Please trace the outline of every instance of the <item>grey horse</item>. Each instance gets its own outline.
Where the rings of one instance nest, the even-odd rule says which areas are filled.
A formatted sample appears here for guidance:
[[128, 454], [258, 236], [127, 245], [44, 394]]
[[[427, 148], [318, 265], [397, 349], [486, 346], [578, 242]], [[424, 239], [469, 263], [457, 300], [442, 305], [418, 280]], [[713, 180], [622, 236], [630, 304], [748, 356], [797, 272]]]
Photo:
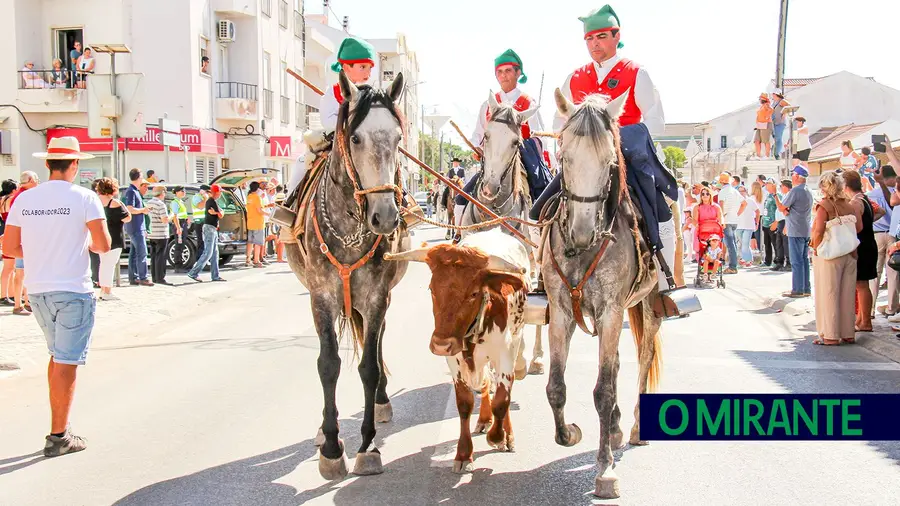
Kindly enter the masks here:
[[[483, 153], [483, 170], [472, 196], [497, 215], [526, 219], [531, 205], [527, 179], [520, 152], [524, 140], [521, 133], [522, 127], [538, 110], [537, 106], [524, 111], [517, 111], [512, 104], [499, 103], [494, 92], [490, 92], [488, 100], [488, 120], [485, 126]], [[528, 374], [543, 374], [544, 370], [540, 327], [537, 329], [531, 364], [527, 369], [523, 355], [524, 341], [518, 355], [515, 369], [516, 379], [521, 380]], [[467, 226], [488, 221], [492, 218], [485, 214], [469, 202], [465, 208], [461, 224]], [[530, 227], [514, 222], [508, 223], [526, 237], [532, 236]], [[531, 272], [538, 275], [532, 247], [525, 244], [531, 263]], [[463, 238], [473, 231], [462, 231]], [[534, 243], [539, 241], [536, 233], [533, 237]], [[503, 227], [505, 233], [512, 235], [510, 231]], [[502, 226], [496, 225], [478, 231]]]
[[[325, 479], [340, 479], [348, 474], [344, 443], [338, 437], [338, 414], [335, 400], [336, 386], [341, 366], [338, 344], [339, 335], [348, 321], [355, 347], [362, 347], [359, 371], [365, 394], [364, 418], [361, 428], [362, 442], [357, 454], [353, 473], [363, 475], [383, 473], [380, 453], [373, 443], [376, 433], [375, 422], [388, 422], [393, 414], [386, 390], [387, 381], [382, 356], [382, 342], [391, 289], [399, 283], [407, 269], [407, 262], [389, 262], [382, 260], [385, 253], [409, 249], [409, 236], [399, 211], [399, 187], [398, 148], [402, 135], [402, 123], [396, 105], [403, 91], [404, 79], [400, 73], [386, 91], [354, 86], [341, 72], [339, 82], [344, 101], [339, 110], [334, 149], [326, 162], [325, 172], [317, 184], [299, 244], [286, 244], [289, 265], [303, 285], [309, 289], [315, 327], [320, 339], [318, 370], [324, 393], [323, 423], [316, 441], [320, 443], [319, 472]], [[336, 329], [338, 319], [343, 323]]]
[[[576, 108], [557, 88], [555, 95], [558, 110], [567, 121], [561, 132], [562, 184], [558, 216], [551, 228], [543, 250], [544, 280], [550, 303], [550, 370], [546, 392], [554, 417], [557, 443], [566, 446], [577, 444], [582, 436], [579, 426], [565, 423], [566, 386], [564, 377], [570, 342], [576, 325], [599, 339], [599, 373], [593, 395], [600, 422], [600, 437], [594, 495], [605, 498], [619, 497], [618, 479], [613, 470], [613, 451], [623, 446], [623, 433], [620, 427], [621, 414], [617, 402], [617, 379], [619, 368], [618, 344], [626, 309], [638, 352], [639, 368], [639, 392], [644, 393], [658, 382], [661, 355], [659, 330], [662, 320], [653, 312], [653, 302], [658, 296], [657, 266], [651, 259], [649, 248], [638, 230], [639, 210], [631, 202], [625, 182], [625, 168], [620, 147], [617, 121], [622, 112], [628, 92], [608, 103], [600, 96], [590, 96]], [[630, 441], [633, 445], [646, 444], [639, 435], [640, 407], [638, 400]], [[588, 330], [586, 319], [593, 322], [594, 330]]]

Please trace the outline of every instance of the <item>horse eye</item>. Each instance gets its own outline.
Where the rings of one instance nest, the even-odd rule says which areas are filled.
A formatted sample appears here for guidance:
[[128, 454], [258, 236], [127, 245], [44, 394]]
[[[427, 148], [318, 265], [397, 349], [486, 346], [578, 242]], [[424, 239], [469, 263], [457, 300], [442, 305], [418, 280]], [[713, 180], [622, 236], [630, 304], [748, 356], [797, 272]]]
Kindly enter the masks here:
[[351, 142], [354, 144], [360, 144], [360, 138], [356, 135], [352, 135], [351, 138]]

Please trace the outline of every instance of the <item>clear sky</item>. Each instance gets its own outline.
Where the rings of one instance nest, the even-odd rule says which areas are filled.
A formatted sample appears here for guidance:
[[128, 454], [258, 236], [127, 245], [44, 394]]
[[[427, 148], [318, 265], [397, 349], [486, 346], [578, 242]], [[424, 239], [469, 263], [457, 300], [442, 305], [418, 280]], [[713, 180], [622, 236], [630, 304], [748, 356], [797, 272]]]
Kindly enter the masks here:
[[[510, 47], [521, 55], [528, 80], [522, 89], [536, 97], [545, 72], [541, 111], [547, 126], [555, 110], [552, 94], [570, 72], [589, 61], [579, 17], [603, 5], [603, 1], [572, 0], [503, 2], [488, 0], [455, 0], [448, 2], [413, 0], [331, 0], [331, 7], [338, 16], [349, 15], [350, 33], [366, 38], [386, 38], [405, 32], [408, 44], [417, 54], [420, 67], [420, 102], [452, 116], [468, 133], [480, 104], [498, 87], [493, 75], [493, 58]], [[702, 122], [753, 102], [775, 74], [779, 0], [631, 0], [611, 3], [622, 21], [622, 54], [646, 67], [660, 92], [668, 122]], [[788, 21], [786, 77], [819, 77], [846, 70], [900, 89], [900, 66], [896, 59], [896, 35], [900, 21], [900, 3], [889, 0], [791, 0]], [[321, 13], [322, 5], [314, 0], [305, 7], [308, 13]], [[331, 25], [339, 24], [332, 14]]]

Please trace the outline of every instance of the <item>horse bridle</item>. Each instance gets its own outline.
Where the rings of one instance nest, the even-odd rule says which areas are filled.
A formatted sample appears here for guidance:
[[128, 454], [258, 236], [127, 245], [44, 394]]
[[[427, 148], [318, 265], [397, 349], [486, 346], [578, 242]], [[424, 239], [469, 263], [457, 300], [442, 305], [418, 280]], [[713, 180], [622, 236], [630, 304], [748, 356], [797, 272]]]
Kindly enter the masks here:
[[[521, 154], [517, 151], [510, 159], [500, 178], [500, 187], [503, 188], [503, 183], [516, 164], [516, 162], [521, 160]], [[515, 180], [509, 194], [506, 199], [498, 205], [494, 203], [488, 204], [491, 208], [497, 210], [501, 209], [507, 205], [516, 193], [515, 188]], [[479, 180], [476, 189], [476, 195], [480, 197], [484, 181], [484, 173]]]
[[[398, 160], [395, 176], [396, 183], [380, 185], [366, 189], [362, 188], [357, 170], [347, 147], [347, 133], [349, 117], [340, 130], [335, 132], [335, 143], [337, 144], [340, 157], [354, 188], [354, 197], [360, 212], [360, 217], [364, 215], [364, 196], [371, 193], [386, 193], [391, 192], [395, 194], [396, 201], [398, 206], [402, 206], [402, 185], [401, 168]], [[385, 107], [380, 105], [374, 105], [371, 107]]]
[[[560, 218], [562, 227], [562, 230], [566, 230], [567, 215], [568, 215], [566, 203], [570, 200], [578, 203], [595, 203], [603, 201], [609, 198], [612, 188], [613, 174], [610, 174], [605, 191], [596, 195], [584, 197], [571, 192], [566, 185], [565, 176], [564, 164], [560, 161], [560, 177], [561, 191], [560, 202], [561, 214]], [[599, 218], [602, 213], [602, 208], [598, 213], [596, 223], [594, 229], [594, 237], [591, 243], [583, 249], [571, 248], [566, 244], [566, 256], [570, 258], [585, 250], [592, 248], [602, 234], [598, 234], [602, 223]], [[613, 213], [609, 221], [608, 229], [611, 230], [615, 216], [615, 212], [618, 206], [615, 206]], [[611, 162], [607, 169], [615, 168], [617, 163]], [[562, 234], [566, 243], [568, 243], [569, 238], [566, 234]]]

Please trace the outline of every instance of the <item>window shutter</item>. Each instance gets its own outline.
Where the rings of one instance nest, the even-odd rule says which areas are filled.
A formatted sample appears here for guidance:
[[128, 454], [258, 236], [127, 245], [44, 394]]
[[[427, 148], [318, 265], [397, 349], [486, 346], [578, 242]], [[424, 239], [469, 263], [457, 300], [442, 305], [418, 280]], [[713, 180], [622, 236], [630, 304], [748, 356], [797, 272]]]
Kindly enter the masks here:
[[195, 175], [197, 183], [205, 183], [209, 181], [206, 178], [205, 163], [205, 159], [199, 156], [195, 158]]

